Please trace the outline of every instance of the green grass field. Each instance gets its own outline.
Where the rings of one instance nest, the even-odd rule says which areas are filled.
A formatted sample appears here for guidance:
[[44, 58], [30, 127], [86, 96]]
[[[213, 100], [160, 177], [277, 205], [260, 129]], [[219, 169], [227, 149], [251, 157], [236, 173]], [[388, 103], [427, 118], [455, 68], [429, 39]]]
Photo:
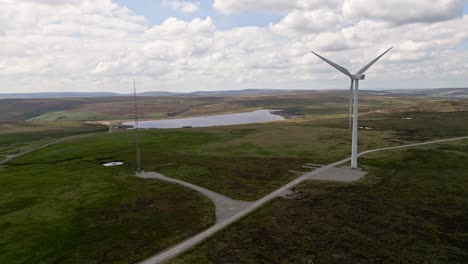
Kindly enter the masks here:
[[373, 154], [361, 159], [361, 164], [369, 173], [364, 180], [351, 184], [344, 184], [320, 182], [306, 182], [297, 187], [301, 195], [293, 200], [277, 199], [265, 207], [228, 228], [181, 257], [171, 262], [175, 264], [196, 263], [465, 263], [468, 259], [468, 193], [468, 141], [459, 143], [443, 144], [412, 149], [390, 151]]
[[80, 122], [35, 122], [13, 121], [4, 121], [0, 123], [0, 156], [12, 155], [41, 145], [57, 139], [76, 135], [100, 132], [109, 130], [106, 126], [95, 124], [91, 124]]
[[[100, 136], [87, 136], [41, 150], [17, 159], [7, 165], [0, 166], [0, 263], [132, 263], [167, 247], [208, 227], [214, 220], [214, 209], [212, 203], [207, 198], [192, 190], [160, 181], [139, 179], [135, 177], [129, 165], [115, 168], [107, 168], [100, 165], [101, 158], [110, 158], [115, 154], [105, 152], [106, 142], [84, 145], [74, 144], [80, 141], [93, 140]], [[54, 147], [60, 150], [58, 152], [50, 151]], [[114, 152], [119, 149], [109, 149]], [[129, 146], [119, 145], [124, 148]]]
[[[206, 197], [189, 189], [159, 181], [138, 179], [134, 176], [130, 165], [114, 168], [106, 168], [100, 165], [100, 159], [87, 155], [94, 152], [95, 157], [101, 153], [93, 147], [106, 144], [99, 142], [94, 143], [94, 138], [105, 137], [110, 133], [96, 133], [102, 131], [107, 131], [107, 126], [74, 122], [2, 122], [0, 132], [1, 154], [11, 155], [60, 138], [76, 135], [83, 135], [69, 140], [71, 144], [63, 143], [58, 145], [59, 152], [50, 152], [51, 146], [24, 156], [0, 167], [0, 263], [133, 263], [200, 231], [212, 224], [214, 220], [214, 209], [212, 203]], [[114, 152], [135, 146], [131, 140], [124, 140], [123, 144], [109, 150]], [[80, 149], [73, 158], [67, 158], [68, 153]], [[37, 163], [20, 162], [37, 158], [42, 160]], [[133, 138], [129, 133], [122, 133], [122, 137]], [[92, 143], [83, 145], [74, 144], [81, 141]]]
[[0, 166], [1, 199], [0, 210], [0, 228], [2, 236], [0, 243], [0, 263], [132, 263], [167, 247], [189, 236], [199, 232], [213, 223], [214, 215], [212, 204], [207, 198], [191, 190], [159, 181], [145, 181], [136, 178], [129, 169], [120, 168], [110, 169], [81, 160], [62, 162], [53, 162], [52, 164]]

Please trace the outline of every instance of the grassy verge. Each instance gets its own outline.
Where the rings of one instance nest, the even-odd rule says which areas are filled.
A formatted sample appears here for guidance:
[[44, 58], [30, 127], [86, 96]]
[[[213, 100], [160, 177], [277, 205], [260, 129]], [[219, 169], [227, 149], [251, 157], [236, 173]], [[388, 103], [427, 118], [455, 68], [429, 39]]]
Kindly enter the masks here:
[[186, 263], [465, 263], [468, 259], [468, 213], [468, 196], [466, 190], [468, 186], [468, 142], [441, 144], [414, 149], [390, 151], [372, 154], [362, 159], [361, 163], [369, 173], [363, 181], [352, 184], [343, 184], [319, 182], [306, 182], [296, 189], [302, 194], [294, 200], [279, 199], [218, 234], [190, 252], [172, 262], [177, 264]]

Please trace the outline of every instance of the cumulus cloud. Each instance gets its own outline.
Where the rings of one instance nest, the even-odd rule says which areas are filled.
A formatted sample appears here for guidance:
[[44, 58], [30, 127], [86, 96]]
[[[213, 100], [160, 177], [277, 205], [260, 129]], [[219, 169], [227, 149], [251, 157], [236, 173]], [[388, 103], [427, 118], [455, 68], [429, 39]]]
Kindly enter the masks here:
[[145, 35], [149, 37], [161, 38], [165, 38], [171, 36], [177, 37], [179, 34], [188, 32], [192, 34], [200, 34], [209, 33], [215, 31], [215, 26], [210, 16], [205, 19], [198, 18], [188, 22], [172, 17], [167, 19], [159, 25], [154, 26], [145, 32]]
[[381, 0], [377, 1], [359, 0], [345, 0], [343, 6], [343, 15], [348, 19], [357, 20], [368, 19], [381, 20], [396, 24], [417, 23], [429, 23], [450, 20], [456, 17], [461, 17], [463, 13], [463, 9], [464, 5], [463, 0], [433, 0], [429, 1], [425, 0]]
[[270, 25], [270, 28], [274, 31], [278, 33], [288, 34], [291, 33], [309, 33], [333, 31], [340, 30], [338, 29], [342, 28], [341, 17], [339, 14], [328, 9], [318, 9], [314, 10], [295, 10], [286, 15], [279, 23]]
[[191, 2], [187, 1], [175, 0], [163, 0], [162, 2], [162, 6], [165, 7], [174, 9], [184, 13], [193, 13], [198, 11], [199, 9], [200, 3]]

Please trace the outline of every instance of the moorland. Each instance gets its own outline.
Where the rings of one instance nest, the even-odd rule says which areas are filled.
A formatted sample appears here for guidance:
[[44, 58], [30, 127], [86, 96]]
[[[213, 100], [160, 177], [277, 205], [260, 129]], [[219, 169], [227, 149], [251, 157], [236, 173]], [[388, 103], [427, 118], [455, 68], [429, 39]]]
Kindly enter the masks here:
[[[131, 97], [2, 99], [0, 122], [0, 159], [61, 139], [66, 140], [15, 158], [0, 167], [0, 263], [134, 263], [201, 231], [214, 223], [214, 207], [210, 200], [191, 189], [157, 180], [135, 178], [134, 132], [130, 130], [109, 131], [103, 123], [132, 118], [133, 102]], [[467, 258], [466, 246], [468, 198], [465, 191], [468, 183], [467, 170], [468, 141], [372, 154], [359, 159], [368, 176], [356, 183], [305, 182], [296, 188], [300, 195], [293, 199], [277, 199], [174, 261], [178, 263], [269, 263], [284, 262], [311, 263], [376, 262], [411, 262], [436, 260], [441, 263], [460, 263]], [[278, 122], [220, 127], [140, 131], [143, 171], [154, 171], [201, 186], [232, 198], [249, 201], [258, 199], [297, 177], [304, 163], [328, 164], [349, 156], [351, 134], [348, 128], [348, 94], [344, 91], [301, 92], [297, 93], [255, 95], [138, 97], [142, 118], [169, 118], [249, 111], [255, 109], [281, 109], [288, 119]], [[468, 135], [468, 101], [457, 94], [457, 98], [438, 97], [425, 94], [388, 94], [365, 92], [361, 95], [360, 124], [369, 129], [360, 129], [359, 149], [364, 150]], [[124, 166], [110, 168], [101, 166], [105, 161], [124, 160]]]

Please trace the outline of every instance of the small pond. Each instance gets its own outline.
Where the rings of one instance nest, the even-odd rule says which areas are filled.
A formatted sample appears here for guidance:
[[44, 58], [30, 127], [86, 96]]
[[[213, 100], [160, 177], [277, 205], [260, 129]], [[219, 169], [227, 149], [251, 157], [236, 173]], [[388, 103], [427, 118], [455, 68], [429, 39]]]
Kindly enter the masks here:
[[103, 163], [100, 165], [107, 167], [109, 167], [120, 166], [124, 164], [124, 162], [120, 161], [112, 161], [114, 162], [109, 162]]

